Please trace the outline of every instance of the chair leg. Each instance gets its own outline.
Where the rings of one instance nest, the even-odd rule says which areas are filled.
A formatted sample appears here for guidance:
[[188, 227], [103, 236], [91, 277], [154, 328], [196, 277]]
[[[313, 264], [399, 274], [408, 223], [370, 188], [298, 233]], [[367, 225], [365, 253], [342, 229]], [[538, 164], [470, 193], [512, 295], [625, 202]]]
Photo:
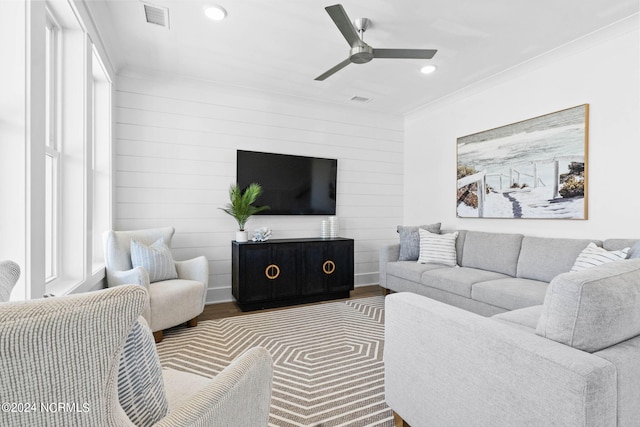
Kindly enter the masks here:
[[198, 316], [195, 317], [187, 322], [187, 327], [196, 327], [198, 323]]
[[394, 426], [397, 427], [411, 427], [394, 411], [393, 410]]
[[382, 288], [383, 297], [384, 296], [386, 296], [391, 294], [393, 292], [390, 289], [386, 288]]
[[161, 330], [153, 332], [155, 343], [158, 343], [162, 341], [163, 339], [163, 330]]

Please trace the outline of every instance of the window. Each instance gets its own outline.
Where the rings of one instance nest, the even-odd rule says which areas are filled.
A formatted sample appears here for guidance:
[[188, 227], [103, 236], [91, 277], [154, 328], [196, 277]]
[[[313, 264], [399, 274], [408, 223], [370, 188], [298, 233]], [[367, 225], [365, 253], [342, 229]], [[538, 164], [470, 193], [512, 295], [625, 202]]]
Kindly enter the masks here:
[[59, 27], [49, 13], [47, 13], [45, 32], [45, 210], [45, 282], [50, 282], [56, 278], [59, 270], [59, 245], [58, 236], [59, 222], [59, 183], [60, 157], [58, 132], [59, 128], [58, 118], [59, 114], [58, 102], [59, 98], [59, 46], [58, 41]]
[[46, 5], [48, 16], [45, 29], [46, 61], [46, 100], [45, 187], [43, 193], [46, 205], [44, 216], [45, 228], [45, 293], [57, 295], [97, 288], [104, 277], [104, 259], [101, 241], [103, 232], [111, 227], [111, 79], [97, 49], [81, 23], [72, 2], [60, 0], [47, 0]]

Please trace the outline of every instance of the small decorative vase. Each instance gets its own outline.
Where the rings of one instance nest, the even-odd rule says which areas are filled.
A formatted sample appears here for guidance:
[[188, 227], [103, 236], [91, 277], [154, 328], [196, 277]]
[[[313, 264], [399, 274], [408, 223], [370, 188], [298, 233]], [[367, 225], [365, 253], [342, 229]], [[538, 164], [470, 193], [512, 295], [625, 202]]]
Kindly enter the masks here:
[[246, 231], [241, 231], [236, 231], [236, 242], [247, 242], [248, 240], [248, 232]]

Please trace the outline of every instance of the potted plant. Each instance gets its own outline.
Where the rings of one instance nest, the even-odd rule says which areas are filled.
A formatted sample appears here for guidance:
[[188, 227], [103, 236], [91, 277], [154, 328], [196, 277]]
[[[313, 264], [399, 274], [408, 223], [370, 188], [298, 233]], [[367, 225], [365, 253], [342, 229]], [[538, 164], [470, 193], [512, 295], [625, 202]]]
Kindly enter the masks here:
[[225, 208], [219, 208], [237, 220], [239, 229], [236, 233], [236, 242], [248, 242], [248, 234], [245, 228], [245, 224], [251, 216], [259, 212], [269, 209], [269, 206], [265, 206], [257, 207], [252, 205], [263, 191], [261, 186], [256, 183], [252, 183], [243, 191], [239, 188], [237, 184], [232, 184], [229, 190], [230, 203], [227, 204]]

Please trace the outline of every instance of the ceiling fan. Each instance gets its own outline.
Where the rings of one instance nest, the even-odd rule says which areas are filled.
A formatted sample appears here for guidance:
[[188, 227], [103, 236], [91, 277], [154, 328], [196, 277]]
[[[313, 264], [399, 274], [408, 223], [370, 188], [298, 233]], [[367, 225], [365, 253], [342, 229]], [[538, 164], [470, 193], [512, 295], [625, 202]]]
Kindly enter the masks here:
[[322, 81], [353, 62], [359, 64], [366, 63], [375, 58], [431, 59], [436, 54], [437, 50], [429, 49], [381, 49], [373, 48], [363, 41], [364, 32], [371, 26], [371, 21], [366, 18], [361, 18], [354, 21], [355, 27], [351, 22], [342, 5], [336, 4], [325, 8], [325, 9], [349, 44], [350, 48], [349, 57], [319, 76], [314, 79], [318, 81]]

